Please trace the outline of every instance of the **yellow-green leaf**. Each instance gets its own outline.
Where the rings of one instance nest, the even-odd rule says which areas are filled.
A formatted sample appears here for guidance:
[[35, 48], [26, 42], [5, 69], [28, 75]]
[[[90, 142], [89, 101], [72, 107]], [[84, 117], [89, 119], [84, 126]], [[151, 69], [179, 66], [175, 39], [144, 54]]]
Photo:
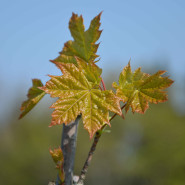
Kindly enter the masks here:
[[52, 150], [50, 148], [50, 153], [52, 158], [56, 165], [56, 167], [59, 171], [59, 175], [61, 182], [64, 182], [65, 178], [64, 169], [63, 170], [64, 163], [64, 159], [62, 150], [59, 146], [59, 148]]
[[[61, 70], [63, 74], [62, 76], [50, 76], [51, 80], [48, 81], [45, 86], [40, 88], [51, 95], [51, 97], [59, 97], [59, 99], [50, 107], [55, 109], [52, 115], [52, 121], [51, 125], [61, 124], [63, 123], [67, 124], [75, 120], [78, 115], [82, 114], [83, 123], [85, 128], [87, 129], [92, 139], [94, 133], [102, 127], [105, 123], [109, 125], [109, 110], [116, 113], [120, 115], [122, 114], [119, 103], [120, 99], [111, 91], [100, 91], [98, 81], [100, 84], [100, 76], [101, 72], [97, 66], [93, 62], [88, 64], [82, 60], [77, 60], [79, 68], [72, 64], [58, 64], [58, 66]], [[93, 68], [93, 71], [89, 70]]]
[[33, 85], [29, 90], [27, 95], [28, 99], [22, 103], [21, 109], [20, 109], [22, 112], [19, 118], [20, 119], [26, 115], [43, 97], [45, 94], [45, 92], [37, 87], [42, 87], [43, 85], [41, 81], [42, 80], [37, 79], [33, 79], [32, 82]]
[[89, 82], [94, 84], [95, 85], [99, 85], [99, 84], [101, 80], [100, 75], [101, 77], [102, 71], [101, 67], [100, 69], [96, 64], [93, 63], [95, 62], [90, 61], [89, 64], [85, 62], [83, 62], [85, 61], [77, 57], [75, 57], [77, 61], [79, 70], [83, 72]]
[[69, 41], [65, 43], [63, 49], [60, 53], [59, 58], [58, 56], [55, 60], [51, 60], [51, 62], [70, 63], [72, 63], [77, 64], [75, 58], [76, 57], [78, 57], [82, 59], [87, 62], [93, 61], [99, 56], [96, 54], [99, 44], [96, 44], [96, 43], [100, 36], [102, 31], [99, 30], [101, 13], [92, 20], [88, 29], [88, 30], [85, 31], [85, 29], [82, 16], [78, 16], [78, 15], [73, 13], [71, 18], [69, 22], [69, 28], [72, 36], [74, 40], [73, 41]]
[[52, 150], [50, 148], [50, 153], [52, 157], [53, 160], [57, 166], [58, 168], [58, 165], [59, 167], [58, 162], [63, 162], [64, 160], [63, 153], [60, 147], [59, 148]]
[[164, 71], [159, 71], [155, 74], [151, 75], [141, 72], [141, 68], [139, 68], [133, 72], [131, 70], [130, 63], [130, 61], [126, 67], [125, 67], [120, 75], [119, 80], [119, 84], [117, 85], [114, 81], [113, 86], [116, 90], [117, 90], [116, 95], [121, 98], [124, 103], [126, 102], [125, 110], [128, 111], [130, 106], [132, 108], [132, 112], [136, 112], [143, 113], [148, 109], [148, 102], [155, 103], [161, 102], [165, 102], [167, 100], [167, 96], [166, 91], [162, 90], [170, 86], [173, 82], [172, 80], [167, 77], [162, 77], [162, 75], [166, 72]]

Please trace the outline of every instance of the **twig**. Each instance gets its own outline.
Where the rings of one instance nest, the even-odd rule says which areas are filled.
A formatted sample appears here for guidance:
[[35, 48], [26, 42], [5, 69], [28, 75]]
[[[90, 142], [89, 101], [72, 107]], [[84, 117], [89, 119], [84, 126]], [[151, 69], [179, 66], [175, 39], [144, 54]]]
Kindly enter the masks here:
[[[84, 165], [80, 175], [79, 180], [77, 184], [80, 185], [82, 185], [84, 180], [85, 180], [86, 174], [89, 166], [92, 159], [93, 154], [96, 148], [98, 142], [102, 134], [103, 129], [108, 125], [105, 124], [100, 130], [96, 132], [96, 134], [94, 138], [94, 140], [91, 147]], [[117, 114], [115, 113], [110, 119], [109, 121], [111, 121]], [[120, 108], [122, 109], [127, 105], [125, 104]]]
[[81, 174], [79, 178], [78, 184], [81, 185], [79, 184], [83, 184], [84, 179], [85, 181], [85, 176], [87, 172], [89, 166], [92, 159], [93, 154], [96, 148], [96, 146], [98, 142], [101, 135], [101, 134], [100, 132], [96, 132], [96, 135], [95, 135], [93, 143], [89, 152], [88, 156], [81, 172]]

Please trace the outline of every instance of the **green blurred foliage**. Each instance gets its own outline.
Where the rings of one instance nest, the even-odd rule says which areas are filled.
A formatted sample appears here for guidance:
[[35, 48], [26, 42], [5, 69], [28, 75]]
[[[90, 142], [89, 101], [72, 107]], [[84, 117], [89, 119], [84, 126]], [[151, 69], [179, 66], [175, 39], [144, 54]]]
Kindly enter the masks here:
[[[165, 104], [152, 105], [148, 111], [143, 115], [127, 113], [125, 121], [118, 117], [112, 122], [111, 134], [104, 134], [98, 146], [88, 173], [86, 183], [90, 185], [92, 184], [123, 185], [183, 185], [185, 181], [185, 147], [184, 149], [185, 141], [185, 117], [178, 117], [168, 103], [163, 103]], [[84, 147], [87, 152], [86, 145], [81, 143], [84, 141], [83, 137], [79, 134], [79, 142], [77, 150], [76, 169], [78, 174], [82, 165], [81, 159], [85, 159], [85, 154]]]
[[[179, 116], [174, 110], [169, 101], [163, 104], [153, 105], [146, 111], [145, 115], [128, 113], [125, 117], [125, 120], [117, 116], [111, 123], [112, 127], [107, 129], [111, 129], [111, 133], [104, 133], [98, 144], [97, 149], [94, 155], [86, 178], [85, 185], [100, 185], [104, 184], [109, 185], [184, 185], [185, 179], [185, 116]], [[9, 116], [10, 120], [6, 125], [1, 126], [0, 133], [0, 184], [9, 185], [34, 185], [32, 184], [46, 185], [50, 181], [56, 179], [57, 171], [49, 153], [49, 149], [57, 148], [60, 144], [62, 130], [62, 126], [60, 125], [49, 128], [51, 117], [51, 111], [48, 110], [48, 103], [41, 103], [35, 107], [35, 109], [23, 119], [18, 121], [16, 113], [12, 113], [12, 116]], [[75, 161], [75, 174], [79, 175], [88, 153], [92, 140], [90, 140], [87, 132], [80, 122], [78, 133], [77, 149]]]

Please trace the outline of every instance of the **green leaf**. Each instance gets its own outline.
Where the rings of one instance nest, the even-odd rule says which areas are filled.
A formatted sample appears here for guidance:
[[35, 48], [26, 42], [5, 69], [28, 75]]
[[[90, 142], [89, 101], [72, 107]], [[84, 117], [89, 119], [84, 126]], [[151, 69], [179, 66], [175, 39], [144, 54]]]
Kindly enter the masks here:
[[59, 175], [61, 182], [64, 182], [65, 178], [64, 169], [63, 170], [64, 164], [64, 159], [62, 150], [59, 146], [59, 148], [52, 150], [50, 148], [50, 153], [52, 158], [56, 165], [56, 167], [59, 171]]
[[[52, 115], [52, 121], [50, 126], [63, 123], [67, 124], [75, 120], [78, 115], [82, 113], [82, 117], [84, 126], [88, 131], [90, 135], [90, 138], [92, 138], [95, 132], [101, 128], [105, 123], [109, 125], [109, 110], [116, 113], [120, 115], [122, 114], [119, 103], [120, 99], [111, 91], [102, 91], [99, 89], [100, 77], [101, 72], [97, 66], [92, 62], [88, 64], [82, 60], [77, 60], [79, 68], [72, 64], [58, 64], [58, 66], [61, 70], [63, 74], [62, 76], [50, 76], [51, 80], [48, 81], [45, 86], [41, 88], [43, 90], [47, 93], [51, 95], [51, 97], [59, 97], [59, 99], [50, 107], [55, 109]], [[93, 71], [89, 70], [93, 68]]]
[[52, 157], [52, 158], [55, 163], [58, 169], [58, 166], [59, 168], [58, 162], [63, 162], [64, 160], [63, 153], [60, 147], [59, 148], [52, 150], [50, 148], [50, 153]]
[[88, 62], [93, 61], [99, 56], [96, 54], [99, 44], [96, 44], [96, 43], [100, 36], [102, 31], [99, 30], [101, 13], [92, 20], [88, 30], [85, 31], [85, 28], [83, 24], [83, 20], [82, 16], [78, 16], [78, 15], [73, 13], [71, 18], [69, 22], [69, 27], [71, 34], [74, 39], [73, 41], [69, 41], [65, 43], [62, 52], [60, 52], [60, 56], [50, 62], [71, 63], [77, 64], [75, 57], [78, 57], [82, 59], [88, 63]]
[[86, 77], [89, 82], [95, 84], [95, 85], [99, 85], [101, 80], [100, 75], [101, 77], [102, 71], [102, 69], [97, 66], [97, 65], [93, 63], [95, 62], [90, 61], [88, 65], [84, 60], [83, 60], [77, 57], [75, 57], [77, 61], [79, 70], [83, 72], [83, 73]]
[[114, 81], [113, 86], [116, 90], [117, 90], [116, 95], [121, 98], [124, 103], [126, 102], [127, 103], [125, 107], [126, 112], [128, 111], [130, 106], [132, 108], [132, 112], [136, 112], [143, 113], [147, 110], [149, 106], [148, 103], [149, 102], [157, 104], [159, 102], [164, 102], [167, 100], [167, 96], [166, 91], [162, 90], [170, 86], [173, 82], [172, 80], [167, 77], [162, 77], [162, 75], [166, 72], [164, 71], [159, 71], [155, 74], [151, 75], [141, 72], [141, 68], [139, 68], [133, 72], [131, 70], [130, 63], [130, 61], [126, 67], [125, 67], [120, 75], [119, 80], [119, 85], [117, 85]]
[[21, 109], [20, 109], [22, 112], [19, 118], [20, 119], [26, 115], [30, 110], [32, 110], [35, 105], [42, 99], [45, 94], [45, 92], [37, 87], [42, 87], [43, 85], [41, 81], [42, 80], [37, 79], [33, 79], [32, 82], [33, 85], [29, 90], [27, 95], [28, 99], [22, 103]]

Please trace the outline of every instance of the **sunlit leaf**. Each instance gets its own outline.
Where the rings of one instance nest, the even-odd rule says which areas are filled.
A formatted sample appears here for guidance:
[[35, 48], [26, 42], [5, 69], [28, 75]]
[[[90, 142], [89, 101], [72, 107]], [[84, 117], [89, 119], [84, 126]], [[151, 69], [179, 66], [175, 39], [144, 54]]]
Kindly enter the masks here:
[[73, 13], [71, 18], [69, 22], [69, 28], [72, 36], [74, 40], [73, 41], [69, 41], [65, 43], [63, 49], [60, 53], [59, 57], [58, 57], [54, 60], [50, 60], [53, 62], [68, 63], [72, 63], [77, 64], [75, 58], [76, 57], [78, 57], [82, 59], [88, 63], [89, 61], [93, 61], [99, 56], [96, 54], [99, 44], [96, 44], [96, 43], [100, 36], [102, 31], [99, 30], [101, 13], [92, 20], [88, 29], [88, 30], [85, 31], [85, 29], [82, 16], [78, 16], [78, 15]]
[[130, 62], [129, 63], [126, 67], [125, 67], [120, 75], [119, 80], [119, 85], [117, 85], [114, 81], [113, 86], [117, 91], [116, 93], [118, 97], [120, 97], [125, 104], [125, 102], [127, 103], [125, 107], [126, 113], [129, 109], [129, 107], [131, 107], [133, 112], [135, 112], [144, 113], [148, 108], [148, 102], [154, 103], [156, 104], [159, 102], [164, 102], [167, 100], [167, 96], [166, 91], [162, 90], [170, 86], [173, 82], [172, 80], [167, 77], [162, 77], [162, 75], [166, 72], [164, 71], [159, 71], [155, 74], [151, 75], [141, 72], [141, 68], [139, 68], [133, 72], [131, 71]]
[[100, 76], [102, 73], [102, 69], [100, 68], [95, 64], [91, 61], [90, 60], [89, 64], [85, 62], [83, 62], [85, 61], [77, 57], [75, 57], [77, 61], [79, 70], [83, 72], [83, 73], [86, 77], [87, 79], [90, 83], [94, 83], [95, 85], [99, 85], [99, 84], [101, 80]]
[[[79, 68], [72, 64], [58, 64], [58, 66], [61, 70], [63, 74], [62, 76], [50, 76], [51, 80], [48, 81], [45, 86], [40, 88], [51, 95], [51, 97], [59, 97], [59, 99], [50, 107], [55, 109], [52, 115], [52, 121], [51, 125], [61, 124], [63, 123], [67, 124], [75, 120], [78, 115], [82, 113], [82, 117], [84, 126], [88, 131], [91, 137], [93, 137], [94, 133], [102, 127], [105, 123], [109, 125], [109, 110], [116, 113], [120, 115], [122, 114], [119, 103], [120, 99], [111, 91], [101, 91], [99, 88], [98, 83], [100, 83], [100, 78], [101, 72], [97, 66], [92, 62], [88, 64], [81, 60], [77, 60]], [[94, 69], [92, 71], [88, 69]]]
[[42, 99], [45, 94], [45, 92], [37, 87], [42, 87], [43, 85], [41, 81], [42, 80], [37, 79], [33, 79], [32, 82], [33, 85], [29, 90], [27, 95], [28, 99], [22, 103], [21, 109], [20, 109], [22, 112], [19, 118], [19, 119], [23, 117], [31, 110], [32, 110], [33, 107]]

